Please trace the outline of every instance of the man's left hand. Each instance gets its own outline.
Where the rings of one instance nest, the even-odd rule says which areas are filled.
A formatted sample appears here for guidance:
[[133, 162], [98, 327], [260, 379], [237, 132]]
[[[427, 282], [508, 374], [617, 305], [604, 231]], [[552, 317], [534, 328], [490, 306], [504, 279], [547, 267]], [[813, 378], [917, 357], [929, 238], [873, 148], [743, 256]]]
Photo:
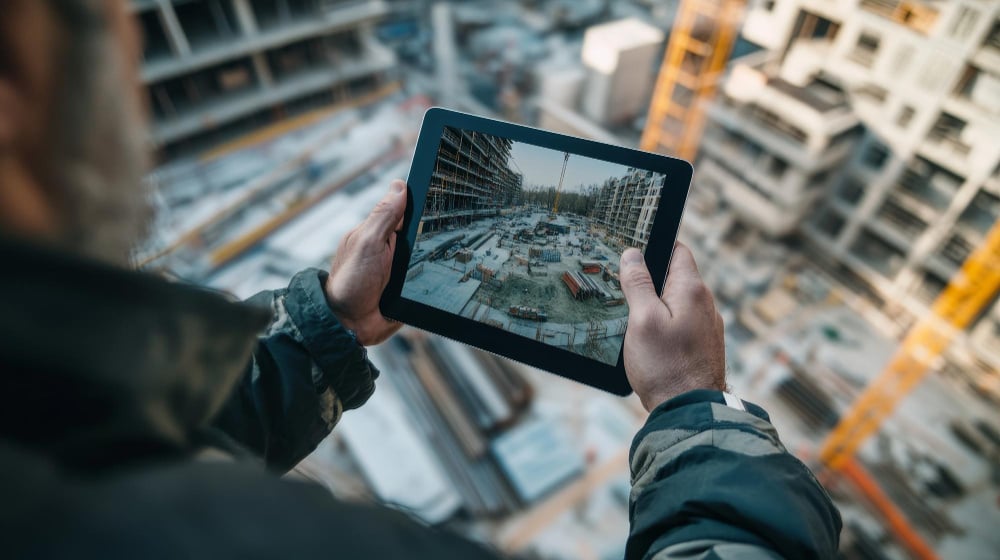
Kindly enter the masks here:
[[379, 299], [389, 280], [398, 231], [401, 227], [406, 206], [406, 183], [395, 179], [390, 186], [390, 192], [383, 197], [364, 222], [349, 232], [341, 241], [333, 261], [331, 271], [325, 286], [325, 291], [328, 303], [342, 325], [355, 333], [359, 343], [365, 346], [378, 344], [386, 340], [401, 327], [400, 323], [389, 320], [382, 316], [379, 307]]

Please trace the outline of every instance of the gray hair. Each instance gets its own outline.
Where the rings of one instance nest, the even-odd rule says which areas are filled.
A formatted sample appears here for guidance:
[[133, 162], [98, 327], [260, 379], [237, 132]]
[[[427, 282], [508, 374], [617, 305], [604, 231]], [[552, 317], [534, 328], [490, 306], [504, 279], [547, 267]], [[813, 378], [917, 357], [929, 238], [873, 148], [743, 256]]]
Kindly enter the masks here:
[[58, 202], [65, 233], [63, 244], [74, 252], [121, 265], [127, 265], [134, 245], [147, 233], [151, 212], [142, 181], [147, 168], [148, 155], [146, 130], [137, 111], [129, 111], [135, 105], [127, 88], [135, 87], [126, 80], [123, 49], [113, 40], [99, 0], [48, 0], [64, 28], [65, 46], [59, 57], [60, 80], [53, 107], [53, 123], [42, 178]]

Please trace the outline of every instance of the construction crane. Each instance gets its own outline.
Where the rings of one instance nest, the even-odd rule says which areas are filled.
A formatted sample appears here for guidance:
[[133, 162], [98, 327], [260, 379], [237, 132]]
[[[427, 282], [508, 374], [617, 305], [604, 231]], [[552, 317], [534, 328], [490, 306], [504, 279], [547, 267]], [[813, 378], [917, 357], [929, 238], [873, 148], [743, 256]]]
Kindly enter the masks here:
[[994, 299], [1000, 289], [1000, 219], [994, 224], [984, 241], [972, 252], [935, 301], [929, 314], [919, 320], [910, 330], [897, 351], [879, 377], [872, 381], [824, 442], [820, 452], [821, 462], [834, 469], [841, 469], [866, 439], [875, 432], [896, 406], [932, 369], [935, 361], [943, 354], [957, 334], [969, 326]]
[[555, 216], [558, 212], [558, 206], [562, 188], [569, 159], [570, 155], [568, 152], [565, 152], [563, 165], [559, 181], [556, 191], [555, 198], [552, 210], [552, 215]]
[[744, 0], [684, 0], [680, 6], [657, 80], [640, 145], [644, 151], [667, 152], [690, 161], [697, 153], [705, 121], [705, 107], [714, 95], [738, 34], [738, 25], [743, 13]]

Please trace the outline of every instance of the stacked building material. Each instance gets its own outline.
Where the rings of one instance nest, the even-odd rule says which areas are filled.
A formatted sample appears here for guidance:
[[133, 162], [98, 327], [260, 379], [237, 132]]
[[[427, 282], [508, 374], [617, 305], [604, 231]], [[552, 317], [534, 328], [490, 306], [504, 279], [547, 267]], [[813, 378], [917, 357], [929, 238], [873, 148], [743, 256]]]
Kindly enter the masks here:
[[404, 367], [410, 367], [415, 375], [393, 375], [385, 377], [400, 391], [401, 400], [412, 410], [414, 420], [439, 459], [451, 482], [462, 498], [463, 508], [472, 516], [493, 516], [507, 513], [518, 507], [518, 502], [491, 458], [483, 453], [487, 439], [467, 416], [462, 402], [440, 370], [437, 361], [440, 357], [439, 353], [429, 350], [425, 339], [404, 339], [395, 336], [389, 345], [408, 358]]
[[805, 424], [814, 429], [829, 429], [836, 425], [839, 416], [829, 395], [812, 378], [800, 372], [795, 372], [779, 384], [776, 393], [779, 397], [799, 413]]
[[488, 282], [494, 278], [496, 274], [496, 271], [485, 266], [481, 264], [477, 264], [471, 275], [473, 279], [480, 280], [484, 282]]
[[518, 365], [505, 358], [501, 358], [492, 354], [476, 349], [471, 350], [489, 375], [497, 388], [516, 412], [522, 412], [530, 405], [534, 392], [532, 387], [525, 378], [521, 372]]
[[927, 500], [926, 496], [913, 487], [913, 477], [903, 470], [893, 462], [873, 463], [864, 462], [864, 465], [886, 493], [913, 524], [920, 528], [921, 532], [931, 535], [935, 538], [941, 538], [949, 534], [956, 535], [961, 533], [961, 529], [938, 504]]
[[473, 239], [468, 242], [467, 246], [471, 247], [473, 250], [477, 250], [496, 236], [493, 234], [486, 235], [484, 234], [477, 240]]
[[[431, 524], [441, 523], [453, 516], [462, 505], [462, 497], [435, 455], [435, 451], [421, 432], [420, 426], [392, 386], [380, 388], [360, 410], [346, 418], [337, 427], [337, 436], [347, 447], [363, 477], [357, 484], [372, 491], [381, 501], [394, 504]], [[371, 351], [369, 356], [380, 370], [396, 373], [403, 365], [397, 352], [388, 352], [382, 347]], [[344, 490], [343, 482], [348, 475], [340, 469], [329, 469], [329, 463], [320, 462], [317, 475], [325, 481], [332, 477], [338, 489]], [[401, 470], [398, 457], [406, 457], [406, 465]], [[350, 492], [363, 496], [357, 487], [347, 487]], [[378, 441], [379, 445], [372, 445], [371, 441]]]
[[514, 417], [513, 407], [495, 385], [486, 370], [467, 346], [450, 340], [435, 337], [427, 340], [427, 349], [442, 375], [447, 381], [465, 412], [480, 432], [488, 433], [503, 425], [509, 424]]
[[450, 248], [460, 241], [465, 237], [465, 234], [460, 234], [446, 241], [429, 253], [428, 260], [433, 261], [438, 259], [444, 256]]
[[539, 226], [543, 226], [543, 227], [550, 232], [556, 233], [560, 233], [564, 234], [569, 233], [571, 228], [569, 224], [565, 224], [552, 222], [540, 222]]
[[591, 261], [582, 261], [581, 259], [580, 263], [581, 271], [587, 274], [596, 274], [601, 273], [603, 268], [602, 264], [597, 262]]
[[552, 422], [540, 419], [537, 419], [524, 423], [497, 438], [491, 445], [491, 450], [502, 470], [523, 503], [531, 503], [548, 494], [565, 482], [582, 472], [585, 467], [584, 457], [570, 442], [570, 438]]
[[478, 233], [470, 236], [463, 244], [467, 247], [472, 247], [477, 248], [486, 238], [486, 233]]
[[463, 249], [456, 252], [455, 257], [456, 262], [463, 263], [467, 263], [471, 261], [473, 254], [471, 250], [467, 249]]
[[610, 296], [596, 281], [584, 274], [579, 272], [564, 272], [562, 279], [567, 286], [573, 297], [578, 300], [584, 300], [596, 297], [604, 299], [610, 298]]
[[542, 250], [540, 257], [543, 262], [560, 262], [562, 258], [561, 252], [557, 250]]

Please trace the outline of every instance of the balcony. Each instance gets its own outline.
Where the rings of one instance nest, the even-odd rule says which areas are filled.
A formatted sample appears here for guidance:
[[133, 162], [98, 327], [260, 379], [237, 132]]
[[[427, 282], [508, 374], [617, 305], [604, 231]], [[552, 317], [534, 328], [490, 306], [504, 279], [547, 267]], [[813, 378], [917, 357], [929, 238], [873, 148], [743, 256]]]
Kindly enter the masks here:
[[960, 267], [966, 260], [975, 248], [968, 240], [957, 234], [952, 234], [942, 246], [939, 253], [941, 259], [947, 263], [949, 267]]
[[147, 84], [157, 82], [198, 69], [206, 68], [231, 59], [297, 42], [307, 38], [353, 28], [363, 22], [388, 14], [388, 7], [383, 0], [338, 3], [308, 19], [294, 20], [280, 26], [262, 30], [257, 34], [234, 37], [217, 37], [213, 40], [204, 38], [189, 56], [146, 61], [142, 69], [142, 79]]
[[956, 225], [966, 238], [975, 241], [982, 240], [1000, 217], [1000, 197], [986, 191], [979, 191], [960, 216]]
[[847, 103], [846, 94], [823, 81], [813, 79], [805, 86], [797, 86], [778, 77], [769, 75], [763, 68], [764, 63], [755, 67], [745, 64], [736, 65], [717, 101], [708, 109], [708, 117], [718, 125], [745, 137], [761, 147], [764, 151], [811, 173], [831, 167], [849, 155], [852, 143], [839, 141], [845, 133], [853, 129], [858, 122]]
[[903, 240], [905, 246], [906, 240], [912, 240], [924, 233], [928, 226], [927, 222], [898, 202], [893, 195], [890, 195], [879, 209], [876, 214], [877, 219], [885, 224], [896, 232]]
[[993, 72], [985, 71], [978, 67], [970, 64], [966, 68], [953, 93], [953, 99], [957, 100], [963, 108], [965, 104], [971, 105], [964, 112], [970, 118], [982, 117], [981, 112], [1000, 114], [1000, 75], [1000, 65]]
[[962, 178], [949, 172], [925, 159], [919, 157], [900, 175], [896, 192], [908, 196], [913, 200], [935, 210], [943, 210], [949, 206], [956, 192], [963, 182]]
[[926, 269], [921, 275], [919, 283], [912, 289], [913, 295], [922, 303], [927, 306], [932, 305], [942, 291], [947, 286], [947, 281], [935, 272]]
[[925, 3], [911, 0], [861, 0], [860, 7], [864, 10], [899, 24], [924, 35], [929, 34], [937, 21], [939, 13], [936, 8]]
[[809, 193], [801, 200], [787, 201], [776, 197], [774, 191], [781, 189], [765, 188], [758, 172], [749, 171], [745, 165], [735, 164], [731, 159], [723, 158], [703, 158], [698, 175], [719, 185], [723, 195], [732, 205], [741, 218], [758, 229], [771, 236], [779, 236], [787, 234], [794, 230], [805, 216], [815, 198], [814, 193]]
[[877, 272], [885, 278], [893, 278], [905, 264], [905, 257], [902, 251], [886, 241], [869, 229], [865, 229], [860, 233], [850, 249], [850, 253], [869, 269]]
[[385, 52], [368, 52], [361, 56], [341, 63], [335, 66], [323, 66], [303, 70], [278, 81], [271, 87], [256, 85], [247, 89], [242, 88], [232, 93], [219, 95], [207, 101], [191, 105], [173, 115], [161, 119], [154, 128], [153, 139], [159, 145], [171, 143], [204, 129], [209, 129], [250, 114], [267, 107], [305, 96], [390, 69], [394, 64], [393, 54]]

